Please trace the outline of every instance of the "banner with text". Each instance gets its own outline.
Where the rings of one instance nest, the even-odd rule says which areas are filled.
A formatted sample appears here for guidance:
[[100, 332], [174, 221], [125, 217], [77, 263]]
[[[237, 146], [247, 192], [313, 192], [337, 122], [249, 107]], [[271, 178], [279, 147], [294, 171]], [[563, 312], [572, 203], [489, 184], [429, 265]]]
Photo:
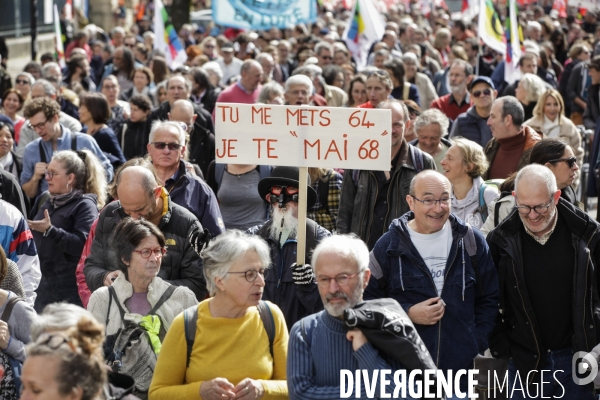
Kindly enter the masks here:
[[274, 27], [281, 28], [285, 28], [302, 23], [315, 22], [317, 18], [317, 0], [213, 0], [213, 16], [215, 23], [228, 27], [235, 27], [240, 29], [253, 30], [268, 30]]
[[216, 163], [222, 163], [334, 168], [373, 170], [390, 170], [391, 150], [391, 111], [387, 109], [370, 109], [317, 107], [307, 106], [287, 106], [260, 104], [217, 103], [215, 111], [216, 153]]

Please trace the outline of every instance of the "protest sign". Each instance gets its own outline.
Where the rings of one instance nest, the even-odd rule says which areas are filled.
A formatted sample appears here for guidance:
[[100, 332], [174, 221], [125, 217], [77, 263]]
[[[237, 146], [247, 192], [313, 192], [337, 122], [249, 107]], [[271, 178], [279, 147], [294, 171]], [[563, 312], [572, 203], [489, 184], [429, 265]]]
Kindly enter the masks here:
[[247, 104], [217, 103], [215, 111], [216, 143], [216, 163], [252, 164], [373, 170], [390, 170], [391, 144], [391, 110], [326, 107], [296, 106], [287, 106], [260, 104]]
[[302, 23], [315, 22], [317, 18], [317, 0], [213, 0], [213, 17], [216, 23], [223, 26], [232, 27], [248, 30], [268, 30], [274, 27], [281, 28], [285, 28]]

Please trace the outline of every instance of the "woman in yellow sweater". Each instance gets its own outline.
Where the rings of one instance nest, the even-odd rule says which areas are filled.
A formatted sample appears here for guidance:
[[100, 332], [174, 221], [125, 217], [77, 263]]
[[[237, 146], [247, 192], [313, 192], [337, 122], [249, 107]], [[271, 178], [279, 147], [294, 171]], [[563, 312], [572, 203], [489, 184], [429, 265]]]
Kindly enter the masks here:
[[268, 328], [258, 310], [264, 287], [264, 273], [270, 262], [269, 248], [262, 239], [233, 230], [218, 236], [202, 254], [207, 287], [212, 297], [200, 303], [197, 308], [196, 331], [188, 360], [184, 315], [176, 317], [166, 335], [156, 366], [149, 394], [149, 400], [197, 399], [212, 400], [240, 399], [245, 400], [266, 399], [288, 399], [286, 372], [288, 334], [282, 311], [275, 305], [266, 301], [267, 316], [274, 333], [272, 345], [267, 332]]

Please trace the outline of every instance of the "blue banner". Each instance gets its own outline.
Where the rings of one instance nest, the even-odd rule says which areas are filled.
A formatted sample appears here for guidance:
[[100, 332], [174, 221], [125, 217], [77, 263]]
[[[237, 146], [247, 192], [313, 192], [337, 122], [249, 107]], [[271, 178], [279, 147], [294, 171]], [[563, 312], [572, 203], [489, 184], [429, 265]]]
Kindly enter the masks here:
[[223, 26], [249, 30], [267, 30], [273, 27], [282, 28], [291, 27], [300, 23], [314, 22], [317, 18], [317, 0], [213, 0], [213, 16], [215, 23]]

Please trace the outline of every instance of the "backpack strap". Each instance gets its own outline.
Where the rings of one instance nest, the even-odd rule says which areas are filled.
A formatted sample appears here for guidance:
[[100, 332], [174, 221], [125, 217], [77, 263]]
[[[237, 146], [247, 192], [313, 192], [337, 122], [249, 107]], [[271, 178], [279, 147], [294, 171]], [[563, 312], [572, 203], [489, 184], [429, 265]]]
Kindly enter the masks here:
[[71, 150], [73, 151], [77, 151], [77, 134], [76, 132], [72, 132], [71, 145]]
[[187, 348], [186, 368], [190, 367], [189, 366], [192, 350], [196, 334], [197, 321], [198, 317], [198, 305], [196, 305], [186, 309], [183, 313], [184, 321], [184, 326], [185, 336]]
[[8, 319], [10, 318], [12, 311], [17, 302], [22, 301], [19, 297], [15, 295], [15, 296], [9, 299], [8, 300], [5, 306], [5, 308], [1, 316], [0, 317], [1, 320], [7, 323], [8, 323]]
[[121, 149], [124, 153], [125, 147], [124, 149], [125, 141], [125, 134], [128, 128], [127, 123], [124, 123], [123, 128], [121, 134]]
[[360, 170], [356, 169], [355, 169], [353, 170], [352, 171], [352, 179], [355, 187], [358, 187], [358, 185], [360, 174]]
[[480, 294], [483, 294], [481, 286], [479, 270], [479, 265], [477, 257], [477, 245], [474, 234], [473, 229], [471, 225], [467, 223], [467, 233], [463, 239], [463, 242], [471, 261], [476, 277], [476, 285]]
[[307, 218], [306, 221], [306, 227], [307, 225], [305, 243], [306, 243], [305, 252], [305, 263], [309, 263], [310, 258], [308, 254], [313, 251], [317, 244], [318, 224], [314, 221]]
[[265, 178], [270, 177], [271, 173], [273, 168], [269, 165], [259, 165], [258, 168], [260, 177], [260, 181], [261, 180]]
[[487, 208], [484, 196], [485, 189], [487, 188], [486, 182], [482, 183], [479, 189], [479, 209], [475, 211], [475, 212], [479, 211], [482, 217], [483, 222], [485, 222], [488, 216]]
[[[124, 320], [125, 318], [125, 311], [122, 307], [117, 296], [116, 291], [113, 286], [109, 286], [108, 289], [110, 296], [110, 297], [114, 298], [114, 300], [117, 305], [121, 316], [121, 320]], [[108, 316], [107, 319], [108, 321]]]
[[318, 188], [318, 196], [321, 207], [325, 209], [329, 213], [330, 213], [328, 205], [329, 186], [329, 182], [331, 178], [332, 172], [330, 170], [326, 176], [327, 180], [319, 180], [317, 190]]
[[413, 167], [414, 166], [417, 173], [423, 171], [424, 169], [423, 153], [414, 146], [410, 145], [409, 146], [410, 152], [413, 163]]
[[274, 358], [273, 347], [274, 340], [275, 336], [275, 327], [274, 318], [272, 314], [271, 310], [269, 306], [265, 301], [261, 300], [257, 306], [262, 322], [269, 339], [269, 345], [270, 351], [272, 358]]
[[169, 285], [169, 286], [161, 296], [158, 301], [153, 308], [149, 311], [148, 315], [155, 315], [157, 310], [171, 297], [177, 286], [173, 285]]
[[220, 186], [224, 174], [225, 168], [225, 164], [219, 164], [215, 163], [215, 180], [217, 187], [217, 191]]
[[502, 202], [501, 204], [500, 200], [505, 197], [512, 194], [511, 192], [505, 191], [500, 194], [500, 197], [497, 198], [496, 201], [494, 209], [494, 227], [499, 226], [497, 225], [501, 222], [499, 217], [499, 213], [501, 206]]
[[41, 163], [47, 163], [47, 159], [45, 151], [43, 147], [42, 141], [41, 139], [38, 143], [40, 160]]
[[411, 84], [407, 82], [404, 82], [403, 85], [403, 96], [402, 100], [408, 100], [409, 98]]

